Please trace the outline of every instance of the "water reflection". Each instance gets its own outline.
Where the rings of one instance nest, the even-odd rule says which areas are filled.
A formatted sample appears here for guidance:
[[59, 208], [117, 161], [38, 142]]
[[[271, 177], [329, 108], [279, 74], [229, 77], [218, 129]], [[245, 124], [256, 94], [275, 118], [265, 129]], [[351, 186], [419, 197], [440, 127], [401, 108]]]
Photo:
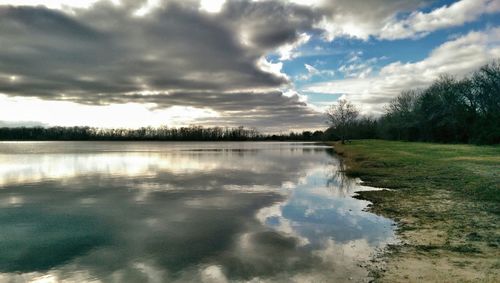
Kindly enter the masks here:
[[393, 239], [392, 221], [363, 211], [368, 203], [351, 198], [354, 191], [364, 189], [353, 180], [337, 174], [339, 165], [324, 146], [296, 143], [123, 143], [69, 142], [65, 143], [0, 143], [0, 281], [60, 280], [116, 282], [173, 282], [278, 281], [317, 282], [362, 281], [368, 273], [357, 265], [375, 250]]

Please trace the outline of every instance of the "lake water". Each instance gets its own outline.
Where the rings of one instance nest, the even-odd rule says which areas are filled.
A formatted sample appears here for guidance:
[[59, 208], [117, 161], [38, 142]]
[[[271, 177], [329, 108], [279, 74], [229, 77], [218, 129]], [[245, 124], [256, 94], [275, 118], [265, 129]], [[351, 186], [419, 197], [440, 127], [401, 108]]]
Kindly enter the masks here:
[[0, 146], [0, 282], [142, 282], [364, 282], [369, 274], [360, 266], [376, 251], [394, 239], [393, 221], [364, 211], [368, 202], [351, 198], [355, 191], [369, 189], [346, 177], [340, 172], [341, 164], [329, 147], [310, 143], [223, 142], [218, 143], [128, 142], [2, 142]]

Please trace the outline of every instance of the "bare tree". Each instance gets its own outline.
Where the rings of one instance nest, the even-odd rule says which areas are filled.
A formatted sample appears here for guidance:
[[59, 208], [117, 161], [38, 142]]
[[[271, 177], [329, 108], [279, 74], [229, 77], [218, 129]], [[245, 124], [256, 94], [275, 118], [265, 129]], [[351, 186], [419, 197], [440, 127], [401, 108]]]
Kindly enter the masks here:
[[327, 109], [326, 114], [328, 119], [328, 123], [336, 130], [337, 130], [340, 136], [342, 144], [345, 144], [345, 140], [348, 139], [349, 126], [353, 123], [358, 116], [359, 112], [355, 106], [345, 99], [340, 99], [337, 103], [332, 105]]

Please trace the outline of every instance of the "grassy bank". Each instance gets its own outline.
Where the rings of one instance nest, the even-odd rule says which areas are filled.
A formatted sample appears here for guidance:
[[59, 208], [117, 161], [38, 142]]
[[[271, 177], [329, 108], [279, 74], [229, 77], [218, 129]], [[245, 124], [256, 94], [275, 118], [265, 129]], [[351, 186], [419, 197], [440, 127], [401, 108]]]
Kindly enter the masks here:
[[386, 265], [374, 272], [381, 282], [466, 282], [470, 281], [491, 282], [500, 282], [500, 146], [449, 145], [385, 141], [377, 140], [363, 140], [344, 145], [337, 143], [333, 144], [336, 152], [344, 157], [348, 175], [360, 177], [367, 185], [392, 189], [383, 191], [359, 192], [359, 198], [370, 200], [373, 204], [369, 210], [396, 220], [399, 224], [398, 232], [404, 244], [392, 247], [384, 257]]

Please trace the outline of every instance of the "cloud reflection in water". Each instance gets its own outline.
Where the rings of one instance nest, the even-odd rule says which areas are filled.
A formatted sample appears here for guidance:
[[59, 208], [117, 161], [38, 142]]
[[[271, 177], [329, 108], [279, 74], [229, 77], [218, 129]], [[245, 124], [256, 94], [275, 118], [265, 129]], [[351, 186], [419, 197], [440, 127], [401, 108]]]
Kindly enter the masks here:
[[28, 143], [0, 145], [0, 217], [0, 281], [33, 280], [40, 278], [50, 280], [133, 282], [195, 281], [201, 282], [248, 281], [344, 281], [348, 278], [363, 279], [368, 273], [358, 266], [359, 260], [366, 260], [376, 248], [393, 239], [392, 221], [363, 211], [367, 203], [350, 197], [354, 191], [364, 189], [350, 179], [340, 179], [342, 175], [334, 174], [339, 167], [338, 161], [329, 154], [326, 147], [299, 143], [89, 143], [57, 143], [57, 150], [51, 142], [35, 145]]

